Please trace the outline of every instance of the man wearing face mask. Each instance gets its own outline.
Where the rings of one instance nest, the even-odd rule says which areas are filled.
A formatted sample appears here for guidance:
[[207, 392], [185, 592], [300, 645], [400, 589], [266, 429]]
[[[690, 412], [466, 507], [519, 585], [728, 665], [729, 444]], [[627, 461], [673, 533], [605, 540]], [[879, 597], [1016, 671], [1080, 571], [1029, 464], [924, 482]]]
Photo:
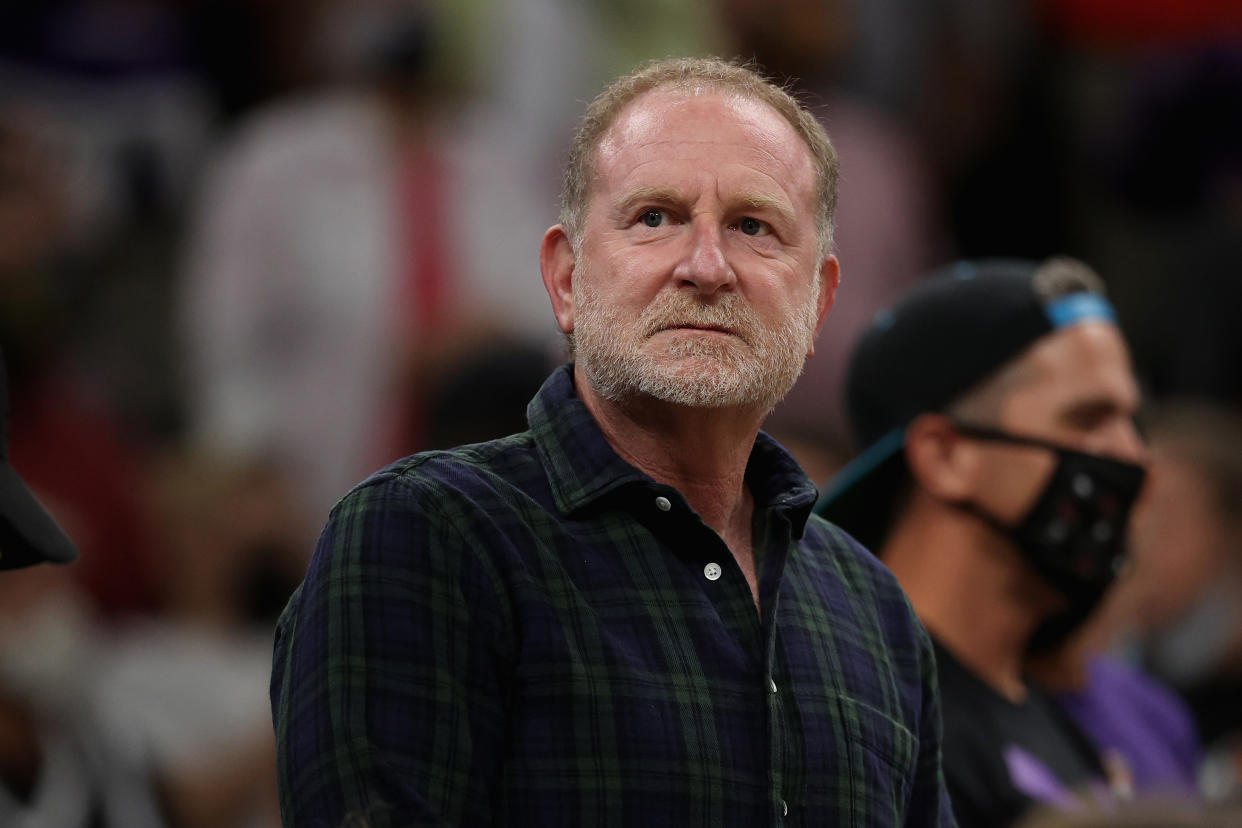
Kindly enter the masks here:
[[867, 544], [894, 571], [935, 643], [943, 703], [946, 778], [960, 825], [1006, 826], [1032, 806], [1127, 791], [1126, 777], [1023, 672], [1030, 655], [1058, 645], [1088, 617], [1125, 563], [1127, 518], [1144, 479], [1144, 447], [1132, 421], [1140, 400], [1127, 349], [1096, 274], [1078, 261], [1060, 258], [1041, 262], [1003, 261], [961, 262], [926, 278], [891, 309], [879, 313], [850, 356], [846, 388], [849, 416], [865, 451], [828, 484], [816, 510]]

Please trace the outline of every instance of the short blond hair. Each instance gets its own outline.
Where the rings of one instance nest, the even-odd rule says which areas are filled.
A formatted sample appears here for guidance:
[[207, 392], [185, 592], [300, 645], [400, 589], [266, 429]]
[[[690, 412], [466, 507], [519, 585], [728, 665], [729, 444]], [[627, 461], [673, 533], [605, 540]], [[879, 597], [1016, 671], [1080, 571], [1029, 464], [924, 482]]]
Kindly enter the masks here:
[[685, 91], [711, 90], [731, 93], [766, 104], [783, 117], [803, 140], [810, 151], [817, 179], [817, 210], [816, 221], [820, 256], [826, 256], [832, 249], [835, 210], [838, 196], [839, 159], [827, 133], [817, 118], [787, 90], [767, 79], [754, 67], [717, 58], [672, 58], [651, 61], [614, 81], [588, 105], [571, 144], [562, 188], [560, 221], [575, 251], [579, 249], [599, 144], [603, 136], [627, 106], [643, 94], [658, 89]]

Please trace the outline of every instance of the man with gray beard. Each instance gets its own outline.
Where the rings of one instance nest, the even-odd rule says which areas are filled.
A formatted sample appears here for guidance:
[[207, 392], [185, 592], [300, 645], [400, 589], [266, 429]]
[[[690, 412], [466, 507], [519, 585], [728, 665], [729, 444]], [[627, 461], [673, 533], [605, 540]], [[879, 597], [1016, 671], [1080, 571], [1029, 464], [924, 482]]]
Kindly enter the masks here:
[[588, 108], [571, 149], [559, 223], [544, 234], [539, 263], [557, 322], [567, 338], [572, 362], [554, 372], [527, 409], [530, 430], [504, 439], [404, 458], [357, 486], [333, 510], [304, 581], [279, 622], [272, 687], [285, 825], [763, 826], [767, 825], [951, 826], [941, 768], [939, 707], [930, 642], [890, 573], [845, 534], [811, 513], [818, 492], [786, 451], [759, 430], [766, 415], [794, 383], [831, 306], [840, 275], [831, 240], [838, 171], [835, 153], [819, 122], [785, 92], [750, 69], [714, 59], [676, 59], [651, 63], [612, 83]]

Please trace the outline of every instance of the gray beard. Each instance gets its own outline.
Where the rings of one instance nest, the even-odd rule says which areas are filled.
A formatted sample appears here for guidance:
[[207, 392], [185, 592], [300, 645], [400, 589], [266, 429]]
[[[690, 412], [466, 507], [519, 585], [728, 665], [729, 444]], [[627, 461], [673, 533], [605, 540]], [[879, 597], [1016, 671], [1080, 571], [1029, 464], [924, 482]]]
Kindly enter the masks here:
[[[791, 319], [776, 329], [765, 329], [751, 307], [735, 292], [706, 303], [680, 291], [662, 294], [631, 327], [617, 318], [581, 279], [574, 282], [576, 314], [574, 340], [576, 359], [597, 393], [617, 405], [642, 395], [676, 405], [697, 408], [748, 407], [767, 413], [785, 396], [800, 375], [816, 329], [818, 289], [800, 318]], [[721, 326], [738, 334], [730, 338], [698, 334], [663, 334], [671, 339], [665, 352], [656, 357], [642, 351], [643, 344], [661, 330], [678, 325]]]

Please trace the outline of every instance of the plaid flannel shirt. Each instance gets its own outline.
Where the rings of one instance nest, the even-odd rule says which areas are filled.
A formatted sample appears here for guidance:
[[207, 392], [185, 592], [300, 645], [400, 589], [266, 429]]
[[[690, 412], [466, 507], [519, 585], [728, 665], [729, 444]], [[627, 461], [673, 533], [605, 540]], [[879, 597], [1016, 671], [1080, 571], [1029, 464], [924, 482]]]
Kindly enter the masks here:
[[940, 715], [931, 645], [891, 574], [847, 535], [811, 513], [817, 490], [781, 446], [760, 433], [745, 478], [755, 501], [755, 547], [763, 618], [730, 551], [674, 488], [655, 482], [617, 456], [575, 392], [569, 367], [556, 371], [528, 408], [530, 431], [494, 442], [407, 457], [361, 483], [334, 508], [301, 586], [279, 622], [272, 686], [283, 819], [289, 828], [434, 825], [623, 826], [951, 826], [940, 760]]

